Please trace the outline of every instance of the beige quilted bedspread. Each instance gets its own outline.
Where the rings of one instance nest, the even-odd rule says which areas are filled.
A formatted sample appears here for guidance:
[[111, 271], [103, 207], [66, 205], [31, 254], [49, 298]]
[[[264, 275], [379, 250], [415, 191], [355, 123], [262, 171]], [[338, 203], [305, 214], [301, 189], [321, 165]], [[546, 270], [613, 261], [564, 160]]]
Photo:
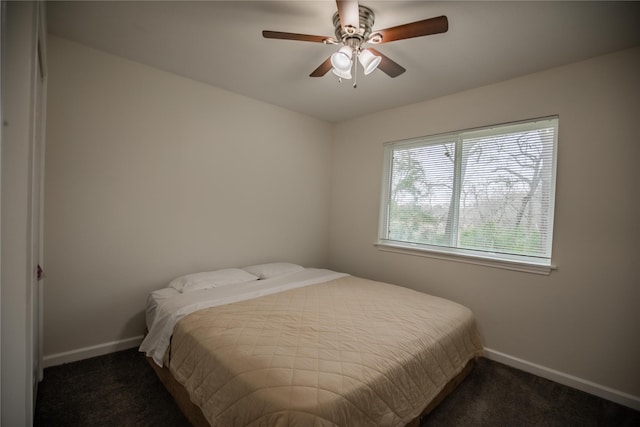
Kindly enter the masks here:
[[255, 299], [199, 311], [184, 318], [176, 326], [172, 340], [170, 369], [178, 381], [185, 386], [212, 426], [402, 426], [417, 417], [430, 400], [462, 369], [468, 360], [480, 354], [482, 347], [471, 310], [453, 302], [400, 287], [350, 276], [328, 282], [296, 289]]

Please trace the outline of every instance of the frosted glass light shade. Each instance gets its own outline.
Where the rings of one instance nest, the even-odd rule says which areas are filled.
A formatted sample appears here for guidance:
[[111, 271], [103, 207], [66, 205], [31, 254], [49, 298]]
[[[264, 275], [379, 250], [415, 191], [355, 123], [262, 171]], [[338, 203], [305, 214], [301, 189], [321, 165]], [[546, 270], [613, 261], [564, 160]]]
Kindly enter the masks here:
[[374, 71], [378, 66], [382, 58], [373, 54], [370, 50], [364, 49], [359, 54], [358, 58], [363, 67], [364, 74], [367, 75]]
[[353, 55], [351, 47], [344, 46], [336, 52], [331, 55], [331, 63], [334, 69], [344, 72], [350, 71], [352, 64], [351, 60]]
[[347, 71], [342, 71], [335, 68], [332, 68], [332, 72], [340, 78], [348, 80], [352, 78], [351, 72], [351, 68], [347, 69]]

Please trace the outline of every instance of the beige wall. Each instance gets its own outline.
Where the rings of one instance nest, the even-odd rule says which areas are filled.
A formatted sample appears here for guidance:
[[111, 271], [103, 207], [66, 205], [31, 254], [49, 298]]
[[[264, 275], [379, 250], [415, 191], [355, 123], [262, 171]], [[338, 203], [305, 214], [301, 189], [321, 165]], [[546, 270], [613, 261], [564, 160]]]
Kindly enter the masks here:
[[[422, 103], [399, 108], [341, 123], [336, 128], [333, 155], [333, 176], [331, 208], [330, 264], [332, 268], [374, 279], [393, 282], [464, 303], [476, 313], [486, 347], [517, 359], [635, 396], [636, 404], [640, 403], [640, 263], [640, 189], [640, 142], [638, 136], [638, 120], [640, 116], [640, 48], [519, 78]], [[377, 234], [382, 165], [382, 146], [384, 142], [555, 114], [559, 115], [559, 139], [556, 207], [553, 258], [559, 269], [545, 276], [379, 251], [373, 246]]]
[[311, 118], [135, 63], [52, 36], [49, 40], [49, 85], [46, 164], [45, 236], [44, 357], [142, 335], [144, 326], [143, 312], [147, 294], [183, 273], [286, 259], [307, 266], [327, 266], [331, 125]]

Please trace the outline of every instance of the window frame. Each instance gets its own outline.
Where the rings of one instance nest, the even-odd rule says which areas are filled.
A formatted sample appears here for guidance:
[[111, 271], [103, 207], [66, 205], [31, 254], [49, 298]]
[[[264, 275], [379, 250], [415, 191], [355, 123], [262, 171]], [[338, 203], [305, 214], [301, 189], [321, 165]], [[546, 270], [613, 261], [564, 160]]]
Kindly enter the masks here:
[[[553, 270], [557, 268], [552, 259], [553, 233], [554, 229], [559, 119], [557, 115], [498, 124], [389, 142], [383, 143], [383, 167], [379, 218], [378, 239], [373, 245], [382, 251], [453, 261], [547, 275]], [[513, 255], [486, 251], [399, 241], [388, 239], [389, 209], [389, 201], [392, 183], [393, 152], [396, 147], [406, 148], [439, 144], [456, 140], [455, 152], [456, 164], [462, 153], [462, 139], [487, 135], [500, 134], [495, 130], [513, 126], [521, 127], [523, 131], [528, 127], [532, 129], [539, 128], [538, 122], [555, 120], [555, 131], [552, 152], [551, 177], [549, 191], [549, 258], [523, 255]], [[454, 167], [454, 182], [455, 208], [454, 221], [458, 222], [459, 215], [460, 181], [461, 168]]]

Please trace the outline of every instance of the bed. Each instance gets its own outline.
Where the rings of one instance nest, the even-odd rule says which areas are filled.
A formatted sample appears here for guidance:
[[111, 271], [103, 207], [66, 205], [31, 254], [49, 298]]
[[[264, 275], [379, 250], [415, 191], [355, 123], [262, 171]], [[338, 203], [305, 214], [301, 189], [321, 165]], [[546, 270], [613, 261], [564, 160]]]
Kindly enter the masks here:
[[147, 333], [140, 347], [193, 425], [228, 426], [393, 426], [417, 425], [419, 416], [427, 412], [467, 374], [474, 359], [482, 353], [482, 346], [471, 310], [457, 303], [401, 287], [323, 269], [303, 268], [291, 263], [273, 263], [237, 269], [227, 269], [184, 276], [173, 281], [170, 286], [152, 293], [147, 304]]

